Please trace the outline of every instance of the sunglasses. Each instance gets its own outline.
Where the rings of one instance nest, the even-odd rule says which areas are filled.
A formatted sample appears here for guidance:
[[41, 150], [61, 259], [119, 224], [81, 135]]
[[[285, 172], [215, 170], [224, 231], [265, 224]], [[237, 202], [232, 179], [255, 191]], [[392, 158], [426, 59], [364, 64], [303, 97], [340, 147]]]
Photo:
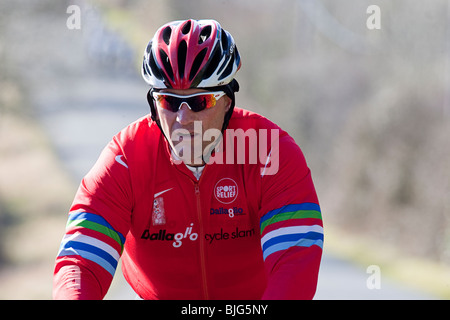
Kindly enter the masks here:
[[156, 92], [152, 92], [152, 96], [156, 103], [160, 108], [174, 112], [178, 111], [183, 103], [187, 104], [190, 110], [197, 112], [214, 107], [219, 99], [227, 93], [221, 91], [216, 92], [202, 92], [194, 94], [188, 95], [179, 95], [171, 93]]

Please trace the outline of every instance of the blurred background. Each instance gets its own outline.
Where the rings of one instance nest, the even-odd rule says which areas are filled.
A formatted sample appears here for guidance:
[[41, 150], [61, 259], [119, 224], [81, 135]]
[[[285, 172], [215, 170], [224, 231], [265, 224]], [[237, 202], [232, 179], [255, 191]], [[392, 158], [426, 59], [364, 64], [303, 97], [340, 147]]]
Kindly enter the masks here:
[[[84, 0], [1, 0], [0, 5], [0, 299], [51, 299], [53, 265], [64, 230], [68, 210], [78, 185], [111, 137], [129, 123], [149, 112], [145, 98], [147, 87], [140, 76], [140, 65], [145, 46], [159, 26], [171, 20], [214, 18], [234, 36], [242, 58], [242, 67], [237, 76], [242, 89], [237, 95], [237, 105], [264, 115], [288, 131], [302, 148], [312, 172], [321, 204], [326, 234], [323, 260], [319, 283], [318, 298], [361, 298], [372, 289], [368, 288], [369, 266], [379, 266], [382, 284], [394, 283], [417, 294], [412, 296], [378, 291], [376, 298], [450, 298], [450, 2], [443, 0], [424, 1], [418, 0], [278, 0], [192, 0]], [[374, 17], [367, 9], [371, 4], [380, 7], [380, 29], [367, 28]], [[355, 275], [357, 290], [340, 275], [343, 267], [347, 275]]]

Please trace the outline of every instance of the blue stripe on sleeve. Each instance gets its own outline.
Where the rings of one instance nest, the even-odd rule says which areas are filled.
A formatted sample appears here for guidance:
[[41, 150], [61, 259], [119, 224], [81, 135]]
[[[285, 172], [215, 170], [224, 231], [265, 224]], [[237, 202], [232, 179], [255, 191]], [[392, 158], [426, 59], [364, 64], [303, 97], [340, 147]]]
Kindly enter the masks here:
[[115, 258], [103, 250], [88, 244], [83, 243], [74, 241], [68, 241], [60, 250], [58, 257], [66, 256], [70, 256], [77, 255], [81, 257], [94, 262], [101, 266], [113, 276], [115, 272], [118, 262]]
[[318, 204], [314, 203], [302, 203], [300, 204], [293, 204], [287, 205], [282, 207], [268, 212], [263, 216], [261, 217], [260, 222], [260, 226], [265, 221], [269, 219], [278, 214], [288, 212], [293, 212], [303, 210], [312, 210], [316, 211], [321, 212], [320, 207]]
[[291, 241], [279, 243], [272, 246], [266, 249], [263, 253], [263, 259], [265, 260], [269, 255], [278, 251], [285, 250], [290, 248], [294, 246], [306, 247], [310, 247], [313, 245], [320, 246], [318, 247], [323, 248], [323, 240], [317, 239], [318, 240], [306, 239], [303, 238], [298, 241]]
[[91, 213], [85, 212], [71, 212], [68, 219], [69, 221], [80, 220], [86, 220], [97, 223], [106, 227], [115, 232], [119, 237], [122, 243], [122, 246], [125, 242], [125, 238], [121, 233], [116, 231], [104, 218], [99, 215]]
[[264, 252], [265, 251], [270, 247], [284, 242], [294, 242], [298, 241], [302, 239], [309, 240], [322, 240], [323, 242], [323, 235], [322, 233], [314, 232], [307, 232], [309, 233], [304, 233], [290, 234], [278, 236], [271, 239], [265, 242], [262, 248]]

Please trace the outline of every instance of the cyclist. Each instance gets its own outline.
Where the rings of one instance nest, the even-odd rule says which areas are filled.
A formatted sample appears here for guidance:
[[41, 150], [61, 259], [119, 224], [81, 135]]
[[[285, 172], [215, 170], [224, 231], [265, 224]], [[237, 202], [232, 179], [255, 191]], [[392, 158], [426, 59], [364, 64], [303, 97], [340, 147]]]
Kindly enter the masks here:
[[234, 76], [242, 64], [232, 35], [213, 20], [186, 20], [171, 22], [159, 28], [145, 50], [142, 71], [143, 77], [150, 87], [147, 97], [151, 113], [120, 131], [105, 148], [94, 166], [83, 179], [71, 207], [65, 234], [55, 263], [53, 297], [57, 299], [102, 299], [108, 290], [121, 257], [124, 277], [141, 299], [312, 299], [315, 293], [323, 243], [321, 212], [310, 172], [301, 150], [287, 133], [263, 116], [235, 107], [235, 94], [240, 88]]

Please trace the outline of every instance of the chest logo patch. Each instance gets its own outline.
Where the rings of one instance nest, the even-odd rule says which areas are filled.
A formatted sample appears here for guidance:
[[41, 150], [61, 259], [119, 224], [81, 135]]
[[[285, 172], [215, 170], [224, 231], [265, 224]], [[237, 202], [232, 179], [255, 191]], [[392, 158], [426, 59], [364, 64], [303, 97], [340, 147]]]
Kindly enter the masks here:
[[214, 188], [214, 195], [216, 199], [220, 202], [224, 204], [229, 204], [236, 200], [236, 199], [238, 195], [238, 186], [236, 182], [232, 179], [230, 178], [223, 178], [217, 182]]
[[164, 206], [164, 202], [162, 197], [158, 197], [154, 199], [153, 203], [152, 222], [153, 226], [164, 225], [166, 224], [166, 220]]
[[173, 189], [174, 188], [170, 188], [165, 190], [164, 190], [155, 194], [154, 195], [153, 207], [152, 216], [152, 225], [154, 226], [165, 225], [166, 223], [166, 219], [164, 205], [164, 201], [162, 195], [163, 194]]

